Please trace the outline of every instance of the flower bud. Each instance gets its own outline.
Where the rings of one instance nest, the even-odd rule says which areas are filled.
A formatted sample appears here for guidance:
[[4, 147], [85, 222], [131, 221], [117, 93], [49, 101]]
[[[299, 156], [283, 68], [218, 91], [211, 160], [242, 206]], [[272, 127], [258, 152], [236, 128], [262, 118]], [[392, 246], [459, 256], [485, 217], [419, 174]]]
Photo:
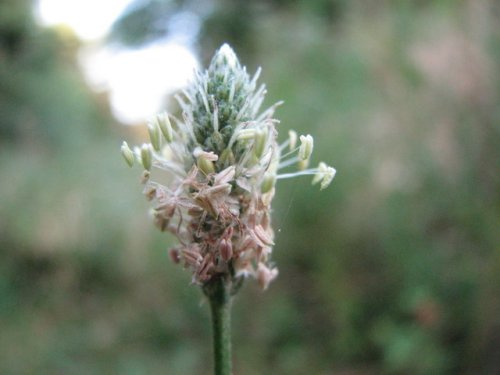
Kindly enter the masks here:
[[206, 175], [210, 174], [215, 172], [215, 168], [213, 162], [210, 161], [204, 158], [199, 158], [197, 161], [197, 165], [200, 170]]
[[254, 233], [256, 237], [255, 237], [261, 245], [267, 246], [271, 246], [274, 245], [272, 234], [267, 231], [260, 225], [256, 225], [253, 230]]
[[201, 148], [197, 147], [193, 152], [193, 154], [197, 159], [197, 165], [200, 170], [206, 175], [216, 172], [215, 171], [214, 161], [218, 161], [218, 157], [215, 153], [203, 151]]
[[300, 146], [298, 155], [301, 160], [305, 160], [309, 159], [312, 153], [313, 149], [313, 137], [309, 134], [305, 136], [303, 135], [300, 136], [301, 145]]
[[220, 246], [219, 248], [220, 254], [222, 258], [226, 262], [230, 260], [233, 254], [232, 244], [230, 239], [227, 239], [223, 238], [220, 242]]
[[214, 56], [215, 62], [215, 63], [221, 66], [227, 66], [231, 68], [235, 68], [238, 62], [238, 58], [237, 58], [235, 53], [230, 46], [226, 43], [224, 43], [216, 53], [215, 58]]
[[198, 159], [199, 158], [203, 158], [210, 161], [217, 161], [219, 156], [212, 151], [209, 152], [205, 151], [204, 151], [199, 147], [198, 147], [193, 151], [193, 155]]
[[143, 144], [141, 148], [141, 161], [144, 168], [149, 171], [151, 169], [152, 163], [152, 156], [151, 145], [147, 144]]
[[127, 164], [131, 167], [132, 167], [134, 163], [135, 157], [133, 152], [128, 145], [127, 142], [124, 141], [122, 144], [121, 149], [121, 153]]
[[235, 158], [233, 153], [231, 149], [227, 148], [222, 152], [220, 159], [221, 162], [225, 165], [233, 165], [235, 162]]

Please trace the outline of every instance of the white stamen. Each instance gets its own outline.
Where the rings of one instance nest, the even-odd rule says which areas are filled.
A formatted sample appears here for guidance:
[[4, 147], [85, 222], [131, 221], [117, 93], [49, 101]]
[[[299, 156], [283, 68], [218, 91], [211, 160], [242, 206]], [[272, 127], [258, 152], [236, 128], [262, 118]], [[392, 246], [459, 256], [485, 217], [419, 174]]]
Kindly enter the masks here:
[[322, 190], [329, 186], [336, 174], [336, 170], [332, 167], [327, 167], [327, 171], [325, 173], [322, 181], [320, 185], [320, 190]]
[[155, 151], [160, 151], [161, 147], [161, 131], [157, 120], [153, 120], [155, 121], [150, 122], [147, 124], [148, 132], [150, 137], [151, 143]]
[[299, 176], [308, 175], [314, 175], [319, 171], [316, 169], [307, 169], [309, 170], [305, 170], [291, 173], [281, 174], [277, 175], [277, 179], [285, 179]]
[[167, 113], [166, 112], [158, 115], [156, 120], [163, 135], [169, 144], [173, 139], [173, 131], [169, 117]]
[[132, 167], [134, 163], [135, 158], [133, 152], [125, 141], [122, 143], [121, 150], [122, 155], [129, 166]]
[[294, 149], [296, 145], [297, 139], [297, 133], [293, 130], [289, 130], [288, 134], [289, 136], [289, 140], [290, 150]]
[[307, 160], [311, 156], [313, 149], [313, 137], [309, 134], [305, 136], [303, 135], [300, 136], [301, 145], [300, 146], [298, 155], [301, 160]]
[[294, 164], [301, 160], [296, 156], [294, 157], [289, 159], [285, 161], [280, 163], [278, 166], [279, 169], [282, 169], [293, 164]]
[[324, 176], [327, 171], [328, 166], [324, 162], [320, 162], [318, 166], [318, 171], [316, 175], [314, 177], [312, 181], [313, 186], [314, 185], [321, 181], [324, 177]]
[[290, 141], [288, 138], [286, 141], [282, 142], [279, 146], [279, 151], [281, 152], [286, 148], [287, 148], [290, 142]]
[[152, 161], [152, 156], [151, 145], [149, 144], [143, 144], [141, 148], [141, 162], [144, 168], [149, 171], [151, 169]]

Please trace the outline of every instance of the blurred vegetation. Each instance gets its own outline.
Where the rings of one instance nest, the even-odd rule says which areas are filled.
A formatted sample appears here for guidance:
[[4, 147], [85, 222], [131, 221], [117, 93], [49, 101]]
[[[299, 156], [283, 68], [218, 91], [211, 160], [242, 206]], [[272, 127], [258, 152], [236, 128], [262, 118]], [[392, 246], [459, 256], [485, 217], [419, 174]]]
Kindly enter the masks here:
[[[251, 72], [261, 64], [271, 103], [282, 98], [287, 103], [277, 111], [284, 134], [289, 127], [316, 136], [316, 157], [332, 163], [339, 173], [328, 191], [311, 190], [309, 179], [280, 183], [274, 213], [277, 241], [274, 256], [282, 273], [265, 294], [249, 282], [236, 300], [234, 315], [235, 375], [274, 374], [498, 374], [500, 370], [500, 105], [500, 9], [494, 1], [387, 1], [375, 2], [332, 0], [212, 1], [200, 8], [197, 2], [146, 0], [135, 3], [116, 23], [111, 38], [134, 46], [165, 36], [176, 13], [195, 13], [202, 23], [197, 48], [205, 60], [224, 40], [233, 44]], [[106, 96], [94, 94], [86, 87], [75, 60], [80, 42], [68, 30], [40, 28], [31, 15], [32, 2], [1, 0], [0, 11], [0, 374], [207, 374], [210, 355], [208, 311], [197, 288], [189, 285], [189, 274], [171, 264], [166, 254], [170, 239], [156, 232], [146, 216], [148, 204], [142, 200], [137, 176], [125, 167], [118, 152], [121, 139], [142, 136], [115, 123], [109, 112]]]

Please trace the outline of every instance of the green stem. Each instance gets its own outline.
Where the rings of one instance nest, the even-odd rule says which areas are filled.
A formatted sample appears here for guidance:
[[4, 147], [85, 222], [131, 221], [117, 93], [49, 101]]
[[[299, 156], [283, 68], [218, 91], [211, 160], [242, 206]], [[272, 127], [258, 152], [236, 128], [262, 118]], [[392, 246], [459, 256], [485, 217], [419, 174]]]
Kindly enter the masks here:
[[214, 375], [232, 375], [231, 346], [231, 329], [230, 325], [231, 303], [230, 287], [223, 277], [214, 279], [204, 286], [204, 293], [208, 296], [210, 303], [212, 320], [213, 340], [214, 362]]

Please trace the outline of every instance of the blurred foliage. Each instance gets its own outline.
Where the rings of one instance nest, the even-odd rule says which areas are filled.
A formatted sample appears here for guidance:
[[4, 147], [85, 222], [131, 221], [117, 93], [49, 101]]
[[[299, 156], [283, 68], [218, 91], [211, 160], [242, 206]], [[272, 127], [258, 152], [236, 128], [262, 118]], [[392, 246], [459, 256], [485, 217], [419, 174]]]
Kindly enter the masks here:
[[[286, 103], [277, 113], [285, 134], [289, 126], [316, 136], [316, 157], [332, 163], [339, 173], [329, 190], [311, 189], [307, 180], [280, 183], [274, 213], [277, 241], [274, 256], [282, 274], [265, 294], [249, 283], [238, 296], [234, 309], [235, 374], [497, 374], [500, 367], [500, 186], [499, 182], [500, 52], [499, 8], [494, 1], [299, 1], [212, 1], [202, 8], [196, 2], [144, 0], [132, 6], [116, 25], [113, 37], [135, 46], [155, 39], [172, 29], [168, 22], [179, 12], [197, 13], [201, 23], [198, 52], [207, 57], [224, 41], [232, 43], [252, 72], [259, 63], [264, 67], [262, 81], [268, 83], [269, 103], [283, 98]], [[189, 285], [189, 275], [170, 263], [166, 254], [170, 239], [156, 232], [148, 219], [137, 179], [119, 158], [120, 139], [144, 136], [137, 131], [117, 126], [109, 114], [106, 97], [89, 92], [75, 63], [79, 42], [67, 29], [43, 29], [32, 20], [30, 2], [1, 0], [0, 5], [0, 359], [0, 374], [205, 374], [211, 368], [208, 311], [197, 288]]]

